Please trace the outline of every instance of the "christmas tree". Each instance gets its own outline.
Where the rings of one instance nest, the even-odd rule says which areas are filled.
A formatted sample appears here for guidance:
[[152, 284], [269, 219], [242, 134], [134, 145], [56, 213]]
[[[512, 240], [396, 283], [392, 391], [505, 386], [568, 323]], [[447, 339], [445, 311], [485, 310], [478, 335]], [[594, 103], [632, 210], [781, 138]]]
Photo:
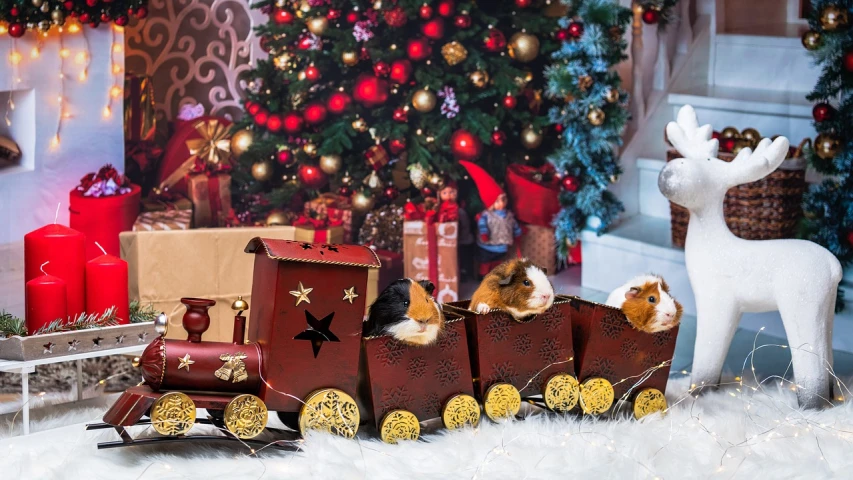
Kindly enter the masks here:
[[579, 0], [571, 2], [568, 13], [560, 23], [569, 38], [553, 56], [555, 63], [546, 70], [548, 96], [565, 100], [565, 105], [552, 107], [549, 115], [561, 133], [562, 147], [548, 158], [562, 176], [561, 211], [555, 220], [558, 247], [564, 254], [569, 244], [577, 242], [581, 230], [587, 225], [594, 230], [604, 231], [623, 209], [621, 202], [606, 188], [617, 180], [621, 172], [615, 147], [622, 144], [621, 135], [629, 117], [626, 92], [620, 90], [620, 77], [611, 68], [626, 58], [625, 30], [631, 18], [631, 11], [608, 0]]
[[235, 143], [239, 163], [233, 175], [238, 216], [245, 222], [262, 221], [269, 210], [295, 204], [324, 190], [352, 196], [354, 209], [366, 212], [377, 200], [390, 200], [409, 186], [398, 177], [407, 170], [414, 189], [434, 189], [446, 178], [459, 178], [463, 173], [457, 160], [474, 160], [499, 179], [510, 162], [543, 162], [554, 136], [546, 134], [548, 105], [543, 103], [544, 69], [557, 47], [559, 4], [550, 0], [516, 0], [512, 2], [485, 2], [442, 0], [379, 0], [371, 3], [348, 0], [264, 0], [253, 5], [269, 15], [270, 21], [256, 29], [269, 56], [248, 75], [247, 114], [237, 128]]
[[853, 32], [849, 25], [848, 16], [853, 14], [853, 1], [827, 0], [814, 0], [809, 22], [810, 30], [803, 35], [803, 44], [812, 54], [816, 62], [823, 70], [813, 91], [809, 94], [808, 99], [816, 103], [813, 112], [815, 129], [819, 132], [812, 149], [807, 150], [807, 157], [811, 165], [818, 171], [831, 177], [811, 187], [804, 199], [804, 229], [807, 237], [829, 249], [846, 267], [853, 259], [853, 182], [850, 175], [853, 170], [853, 132], [849, 127], [853, 121]]

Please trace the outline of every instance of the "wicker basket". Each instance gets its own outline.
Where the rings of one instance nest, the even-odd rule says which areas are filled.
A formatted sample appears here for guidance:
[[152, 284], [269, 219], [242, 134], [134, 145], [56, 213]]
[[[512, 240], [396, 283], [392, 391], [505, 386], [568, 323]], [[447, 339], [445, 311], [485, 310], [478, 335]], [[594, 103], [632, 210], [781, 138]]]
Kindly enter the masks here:
[[[744, 239], [757, 240], [788, 238], [793, 237], [802, 215], [802, 198], [806, 188], [805, 173], [806, 163], [801, 153], [805, 140], [778, 169], [761, 180], [731, 188], [726, 194], [724, 202], [724, 213], [726, 223], [734, 235]], [[685, 208], [670, 202], [672, 242], [675, 247], [684, 248], [689, 220], [689, 211]], [[667, 152], [667, 161], [671, 161], [682, 157], [674, 149]], [[720, 153], [719, 158], [728, 162], [732, 161], [736, 155], [729, 153]]]

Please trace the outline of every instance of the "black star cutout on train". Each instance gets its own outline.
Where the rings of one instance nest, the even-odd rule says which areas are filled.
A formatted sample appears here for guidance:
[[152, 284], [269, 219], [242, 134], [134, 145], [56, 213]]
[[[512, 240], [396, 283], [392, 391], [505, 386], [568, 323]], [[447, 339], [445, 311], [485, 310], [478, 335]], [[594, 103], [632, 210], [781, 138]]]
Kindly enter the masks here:
[[329, 330], [335, 312], [331, 313], [319, 320], [306, 309], [305, 312], [308, 328], [295, 336], [294, 339], [311, 341], [314, 356], [316, 359], [324, 341], [336, 342], [340, 341], [336, 335]]

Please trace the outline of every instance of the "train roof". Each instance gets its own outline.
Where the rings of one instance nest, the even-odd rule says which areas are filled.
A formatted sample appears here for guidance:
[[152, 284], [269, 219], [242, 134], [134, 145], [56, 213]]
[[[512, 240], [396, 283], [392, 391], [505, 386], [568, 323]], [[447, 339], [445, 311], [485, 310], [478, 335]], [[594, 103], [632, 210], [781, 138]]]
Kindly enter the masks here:
[[314, 243], [254, 237], [243, 250], [247, 253], [259, 253], [264, 252], [269, 258], [281, 261], [301, 262], [343, 266], [349, 266], [369, 268], [378, 268], [382, 265], [375, 252], [370, 248], [365, 246], [353, 245]]

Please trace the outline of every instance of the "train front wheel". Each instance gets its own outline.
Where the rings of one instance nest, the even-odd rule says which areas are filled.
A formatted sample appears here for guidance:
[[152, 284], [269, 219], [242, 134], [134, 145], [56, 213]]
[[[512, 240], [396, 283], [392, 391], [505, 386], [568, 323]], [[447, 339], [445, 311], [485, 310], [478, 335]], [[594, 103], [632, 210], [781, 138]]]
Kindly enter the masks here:
[[338, 389], [332, 388], [325, 388], [311, 392], [300, 409], [299, 418], [299, 432], [304, 435], [309, 430], [325, 431], [347, 438], [353, 438], [357, 432], [360, 420], [360, 414], [355, 400], [348, 394]]
[[164, 394], [154, 402], [150, 410], [151, 425], [156, 431], [162, 435], [171, 436], [184, 435], [190, 430], [195, 422], [196, 416], [196, 407], [192, 399], [187, 395], [181, 392], [169, 392]]

